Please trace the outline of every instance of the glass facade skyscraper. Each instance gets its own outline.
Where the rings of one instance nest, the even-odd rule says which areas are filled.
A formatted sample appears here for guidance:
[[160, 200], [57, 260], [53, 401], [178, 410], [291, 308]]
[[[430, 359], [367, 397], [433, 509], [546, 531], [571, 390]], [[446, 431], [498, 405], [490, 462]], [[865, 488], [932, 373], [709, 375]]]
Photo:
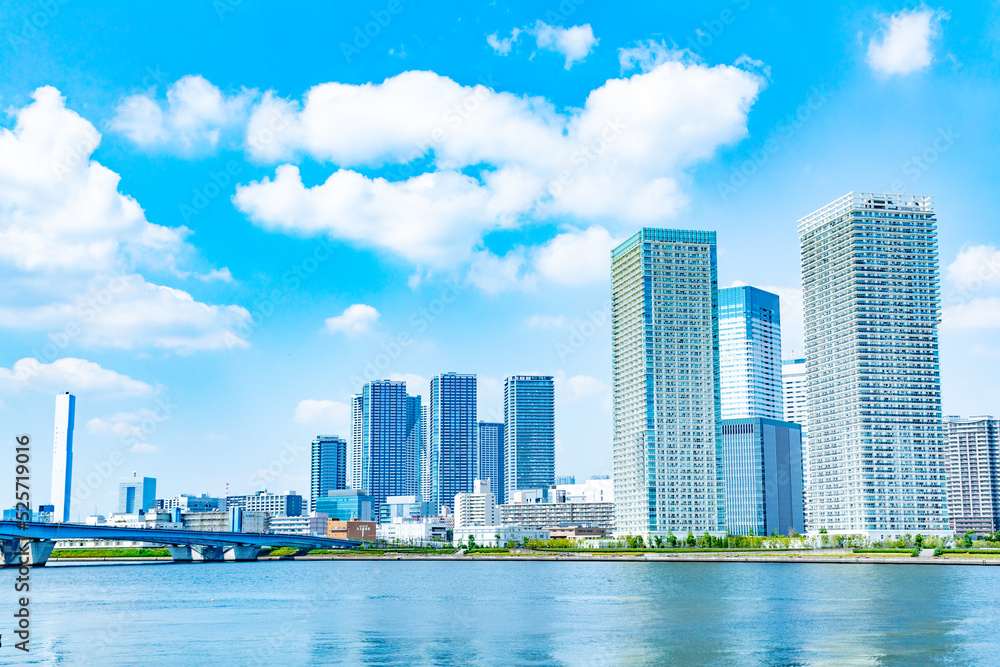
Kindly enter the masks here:
[[156, 479], [148, 477], [129, 477], [120, 479], [118, 513], [131, 514], [157, 508], [156, 493]]
[[809, 496], [807, 502], [809, 531], [823, 529], [831, 533], [862, 533], [875, 538], [907, 532], [927, 534], [948, 531], [938, 349], [938, 326], [940, 310], [936, 221], [930, 197], [852, 192], [800, 220], [809, 426], [808, 465]]
[[414, 443], [420, 440], [411, 433], [412, 428], [419, 428], [420, 418], [412, 416], [415, 410], [419, 416], [420, 398], [406, 395], [406, 382], [383, 380], [365, 384], [361, 393], [352, 398], [352, 432], [350, 452], [350, 488], [365, 491], [372, 499], [374, 516], [378, 516], [379, 505], [389, 496], [410, 495], [418, 492], [419, 474], [419, 452], [414, 452]]
[[476, 473], [477, 397], [477, 383], [475, 374], [446, 373], [434, 377], [430, 384], [429, 411], [429, 446], [430, 498], [425, 498], [438, 513], [443, 506], [454, 510], [454, 498], [457, 493], [468, 493], [472, 491]]
[[480, 421], [478, 425], [477, 444], [477, 478], [483, 480], [487, 479], [491, 480], [491, 489], [496, 489], [497, 502], [501, 504], [505, 502], [503, 477], [504, 467], [503, 455], [504, 445], [504, 423], [492, 423]]
[[316, 498], [326, 496], [330, 490], [342, 490], [347, 488], [347, 441], [339, 436], [319, 435], [311, 442], [311, 464], [310, 507], [312, 511], [316, 511]]
[[738, 286], [719, 289], [719, 336], [722, 419], [749, 418], [763, 418], [779, 420], [783, 418], [780, 311], [778, 295], [750, 286]]
[[791, 530], [801, 533], [805, 531], [800, 427], [796, 424], [764, 418], [723, 419], [721, 426], [726, 529], [732, 535], [789, 535]]
[[720, 472], [720, 391], [716, 237], [714, 232], [644, 228], [612, 251], [612, 350], [614, 434], [613, 466], [617, 534], [663, 536], [672, 533], [719, 531], [725, 523]]
[[506, 377], [504, 387], [504, 470], [503, 477], [505, 488], [503, 496], [506, 500], [511, 498], [513, 491], [520, 489], [546, 489], [554, 483], [554, 441], [554, 378], [550, 376], [515, 375]]

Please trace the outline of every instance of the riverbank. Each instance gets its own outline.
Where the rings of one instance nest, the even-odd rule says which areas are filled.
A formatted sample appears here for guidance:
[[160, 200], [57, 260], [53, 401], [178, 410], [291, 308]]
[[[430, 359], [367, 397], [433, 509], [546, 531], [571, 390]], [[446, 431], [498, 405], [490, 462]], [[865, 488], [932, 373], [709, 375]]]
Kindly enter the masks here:
[[[955, 565], [1000, 566], [1000, 554], [946, 553], [936, 557], [931, 550], [914, 558], [909, 552], [883, 553], [856, 553], [851, 550], [800, 551], [775, 553], [745, 552], [666, 553], [651, 551], [635, 553], [619, 552], [562, 552], [558, 553], [522, 550], [511, 552], [468, 553], [460, 552], [438, 553], [418, 553], [388, 551], [384, 553], [355, 553], [351, 552], [272, 556], [268, 555], [260, 556], [258, 560], [328, 561], [333, 560], [378, 561], [540, 561], [583, 562], [679, 562], [750, 563], [788, 563], [926, 565]], [[171, 561], [170, 557], [156, 556], [143, 557], [107, 555], [100, 557], [53, 557], [53, 561], [61, 563], [126, 563]]]

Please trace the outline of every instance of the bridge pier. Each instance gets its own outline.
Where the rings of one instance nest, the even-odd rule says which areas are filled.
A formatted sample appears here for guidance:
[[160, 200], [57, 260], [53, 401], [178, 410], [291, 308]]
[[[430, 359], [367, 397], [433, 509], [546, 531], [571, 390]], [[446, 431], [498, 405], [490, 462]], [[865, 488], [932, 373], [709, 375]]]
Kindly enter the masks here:
[[189, 546], [167, 546], [168, 550], [172, 558], [176, 562], [191, 562], [193, 558], [192, 555], [192, 548]]
[[[4, 566], [18, 566], [22, 565], [39, 566], [44, 566], [55, 546], [55, 540], [35, 540], [14, 538], [0, 540], [0, 549], [2, 553]], [[27, 558], [23, 563], [22, 558]]]
[[226, 561], [252, 561], [256, 560], [261, 547], [254, 545], [238, 545], [226, 550], [224, 557]]
[[196, 561], [213, 562], [222, 561], [224, 558], [225, 547], [219, 546], [195, 545], [191, 546], [192, 559]]

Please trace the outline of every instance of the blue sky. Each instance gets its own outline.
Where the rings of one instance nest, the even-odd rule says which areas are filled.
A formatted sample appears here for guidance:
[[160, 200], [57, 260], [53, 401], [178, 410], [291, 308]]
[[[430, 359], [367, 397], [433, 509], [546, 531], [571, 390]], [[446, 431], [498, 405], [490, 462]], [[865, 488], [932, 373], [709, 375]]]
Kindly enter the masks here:
[[158, 478], [158, 495], [308, 488], [308, 442], [316, 433], [348, 433], [347, 402], [361, 380], [379, 377], [407, 378], [410, 391], [425, 394], [427, 379], [446, 370], [479, 374], [480, 418], [502, 419], [502, 378], [537, 371], [557, 376], [557, 473], [584, 477], [611, 472], [610, 330], [606, 322], [609, 247], [643, 225], [718, 230], [721, 285], [741, 281], [782, 294], [785, 357], [802, 348], [796, 220], [851, 190], [933, 194], [938, 214], [945, 321], [940, 334], [945, 414], [1000, 413], [1000, 225], [989, 199], [998, 181], [1000, 12], [995, 4], [838, 3], [835, 8], [748, 0], [689, 4], [567, 2], [543, 4], [377, 2], [281, 11], [252, 0], [121, 7], [112, 16], [78, 2], [6, 3], [0, 13], [0, 283], [0, 418], [10, 439], [25, 431], [35, 437], [33, 480], [36, 502], [48, 499], [54, 393], [78, 393], [73, 515], [114, 509], [118, 477], [136, 472]]

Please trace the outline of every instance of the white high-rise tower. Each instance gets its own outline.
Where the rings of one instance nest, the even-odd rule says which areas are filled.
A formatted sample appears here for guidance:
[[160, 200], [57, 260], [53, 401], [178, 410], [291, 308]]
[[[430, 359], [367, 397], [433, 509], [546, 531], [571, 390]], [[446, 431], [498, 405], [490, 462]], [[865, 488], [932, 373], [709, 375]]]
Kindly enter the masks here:
[[52, 471], [51, 502], [54, 506], [53, 522], [68, 522], [70, 517], [70, 503], [72, 472], [72, 451], [75, 411], [75, 396], [67, 392], [56, 397], [53, 458]]
[[722, 530], [725, 524], [720, 461], [720, 372], [716, 240], [714, 232], [644, 228], [612, 251], [612, 345], [614, 440], [613, 461], [617, 535], [667, 536], [671, 532], [683, 539], [689, 530], [699, 535]]
[[930, 197], [852, 192], [799, 221], [803, 282], [809, 430], [808, 521], [810, 531], [863, 534], [876, 539], [905, 533], [948, 534], [937, 328], [940, 310], [936, 221]]

